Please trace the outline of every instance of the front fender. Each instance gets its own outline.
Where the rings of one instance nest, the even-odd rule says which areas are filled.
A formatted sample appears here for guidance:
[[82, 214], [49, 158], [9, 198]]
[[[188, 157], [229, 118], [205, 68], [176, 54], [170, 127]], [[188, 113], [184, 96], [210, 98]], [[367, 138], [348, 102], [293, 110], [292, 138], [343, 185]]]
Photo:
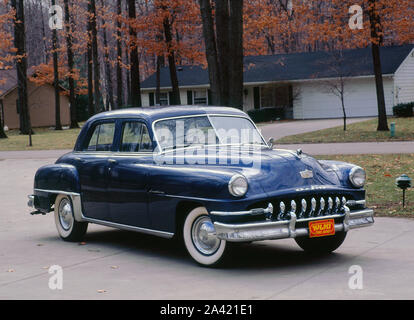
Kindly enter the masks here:
[[349, 179], [349, 174], [352, 168], [356, 166], [355, 164], [338, 161], [326, 160], [319, 160], [319, 162], [325, 170], [333, 170], [337, 175], [340, 181], [342, 186], [352, 189], [356, 189], [355, 188], [351, 183]]

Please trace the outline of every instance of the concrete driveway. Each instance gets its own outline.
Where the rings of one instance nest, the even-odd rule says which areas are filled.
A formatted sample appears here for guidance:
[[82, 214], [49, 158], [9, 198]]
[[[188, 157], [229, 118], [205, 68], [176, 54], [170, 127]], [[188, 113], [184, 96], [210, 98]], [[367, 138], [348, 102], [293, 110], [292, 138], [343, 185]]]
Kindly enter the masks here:
[[[259, 128], [266, 140], [272, 137], [276, 140], [286, 136], [300, 134], [320, 130], [343, 125], [343, 119], [317, 119], [315, 120], [301, 120], [289, 121], [275, 122], [271, 124], [261, 125]], [[373, 118], [351, 118], [347, 120], [347, 124], [351, 124], [368, 120]]]
[[[321, 258], [305, 255], [292, 240], [270, 241], [259, 242], [234, 248], [230, 265], [223, 269], [210, 269], [198, 267], [189, 259], [181, 246], [169, 240], [91, 225], [84, 243], [66, 243], [58, 238], [52, 215], [42, 216], [30, 216], [26, 203], [26, 195], [32, 192], [34, 173], [38, 167], [52, 162], [56, 159], [4, 159], [0, 160], [0, 201], [2, 208], [0, 215], [0, 299], [414, 299], [414, 220], [407, 219], [377, 218], [375, 226], [350, 232], [344, 244], [334, 254]], [[60, 265], [63, 269], [63, 290], [50, 290], [48, 284], [52, 275], [47, 272], [51, 265]], [[355, 267], [362, 272], [362, 289], [351, 289], [348, 282], [354, 283], [352, 271]]]

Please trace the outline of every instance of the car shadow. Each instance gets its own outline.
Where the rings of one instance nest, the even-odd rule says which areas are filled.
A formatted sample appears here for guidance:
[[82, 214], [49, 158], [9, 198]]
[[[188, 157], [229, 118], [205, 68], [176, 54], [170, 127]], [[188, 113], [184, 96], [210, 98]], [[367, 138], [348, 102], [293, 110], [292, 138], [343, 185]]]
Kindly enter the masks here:
[[[221, 270], [248, 270], [256, 271], [262, 269], [289, 269], [293, 267], [312, 267], [343, 262], [351, 257], [347, 254], [340, 253], [340, 248], [338, 251], [328, 255], [318, 256], [308, 254], [298, 247], [281, 244], [276, 241], [259, 242], [236, 244], [231, 244], [224, 262], [217, 268]], [[109, 229], [107, 230], [88, 232], [84, 240], [86, 245], [91, 245], [124, 251], [137, 256], [155, 257], [163, 260], [167, 263], [174, 263], [191, 267], [198, 267], [196, 263], [192, 261], [181, 241], [161, 238], [149, 235], [126, 231]]]

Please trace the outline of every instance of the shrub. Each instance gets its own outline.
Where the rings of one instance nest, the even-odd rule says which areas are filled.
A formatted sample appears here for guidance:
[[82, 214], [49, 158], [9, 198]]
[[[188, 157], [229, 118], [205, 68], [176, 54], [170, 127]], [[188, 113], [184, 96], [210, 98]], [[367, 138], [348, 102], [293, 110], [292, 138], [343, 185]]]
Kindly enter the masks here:
[[284, 118], [284, 110], [283, 108], [279, 108], [269, 107], [270, 108], [265, 108], [250, 110], [247, 112], [250, 117], [255, 123], [271, 121]]
[[413, 115], [414, 102], [409, 102], [411, 103], [400, 103], [393, 107], [393, 112], [394, 116], [401, 117], [412, 117]]

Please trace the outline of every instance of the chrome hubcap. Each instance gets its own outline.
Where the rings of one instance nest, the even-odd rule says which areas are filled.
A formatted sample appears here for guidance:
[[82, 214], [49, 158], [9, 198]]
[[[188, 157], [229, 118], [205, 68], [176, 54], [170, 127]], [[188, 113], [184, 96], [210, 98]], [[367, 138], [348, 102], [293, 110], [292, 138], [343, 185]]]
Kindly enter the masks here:
[[60, 202], [59, 207], [59, 212], [58, 210], [59, 216], [59, 220], [61, 225], [63, 229], [67, 231], [72, 227], [73, 223], [73, 219], [72, 208], [70, 202], [66, 199], [64, 199]]
[[216, 252], [220, 245], [220, 240], [216, 237], [215, 233], [215, 229], [213, 224], [211, 220], [208, 216], [201, 216], [193, 223], [192, 230], [192, 239], [195, 246], [198, 251], [205, 255], [211, 255]]

